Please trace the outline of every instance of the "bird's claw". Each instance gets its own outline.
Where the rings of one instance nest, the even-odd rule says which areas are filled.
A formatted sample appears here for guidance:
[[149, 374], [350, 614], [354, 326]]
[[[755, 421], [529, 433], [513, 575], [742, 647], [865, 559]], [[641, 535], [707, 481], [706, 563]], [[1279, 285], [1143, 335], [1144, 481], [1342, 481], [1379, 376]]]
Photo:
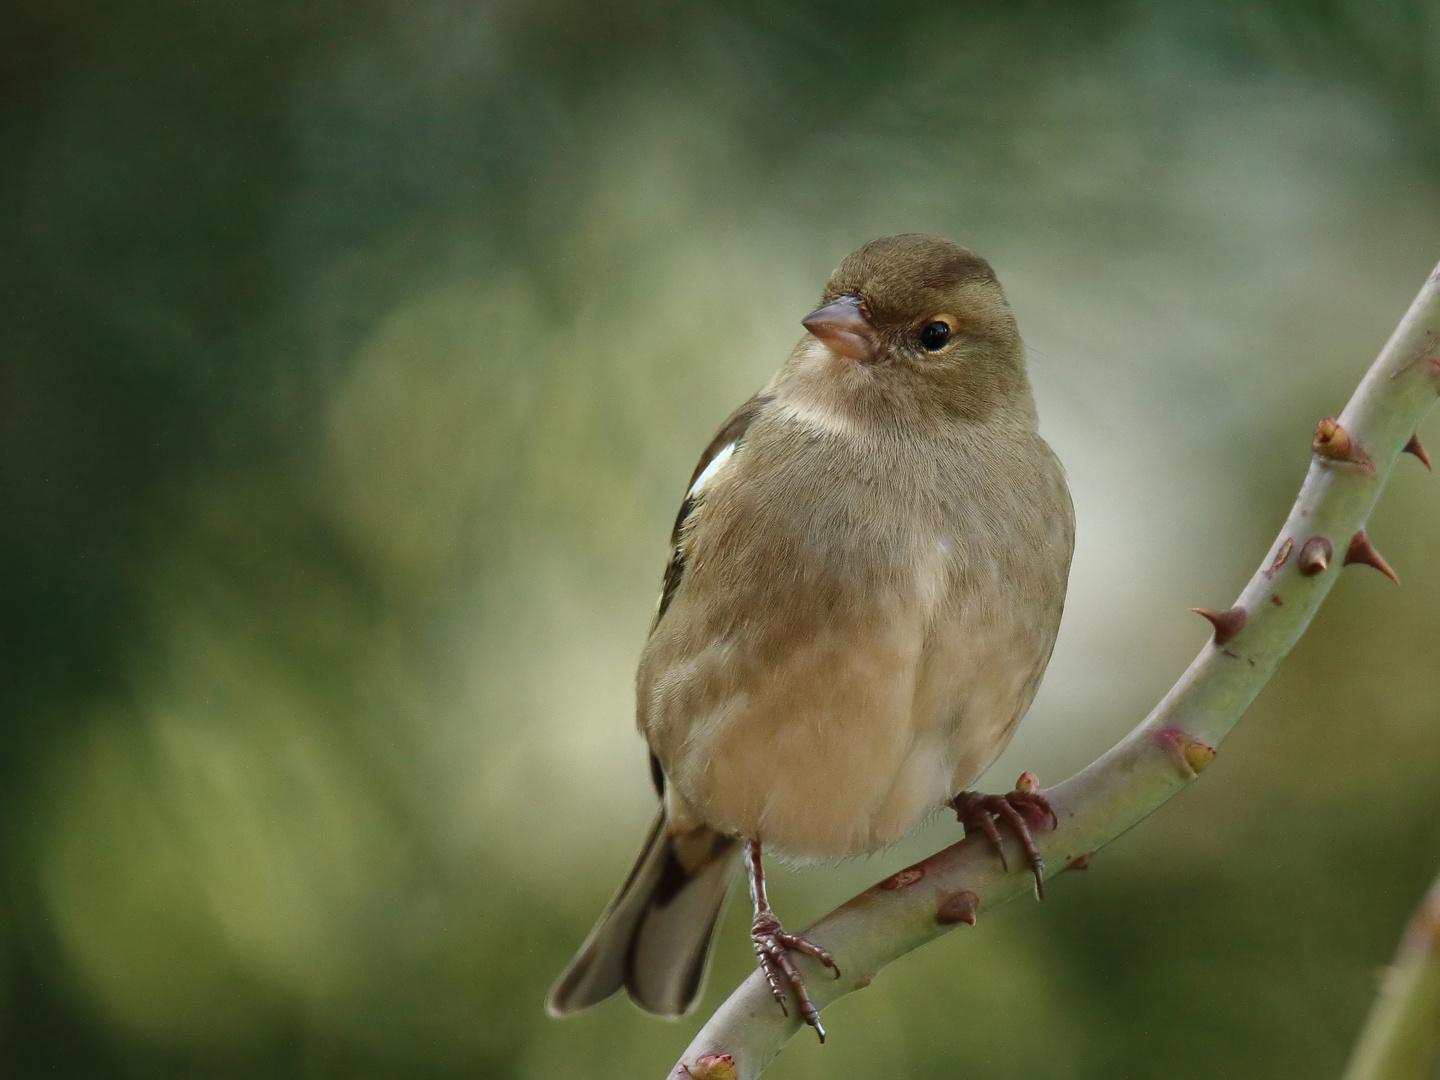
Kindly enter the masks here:
[[1034, 875], [1036, 896], [1043, 900], [1043, 878], [1044, 864], [1032, 835], [1032, 819], [1036, 828], [1056, 828], [1058, 820], [1047, 798], [1038, 792], [1032, 773], [1023, 775], [1017, 789], [1001, 795], [972, 792], [963, 792], [950, 802], [968, 836], [973, 831], [983, 832], [994, 846], [1004, 868], [1009, 869], [996, 819], [1003, 819], [1013, 828], [1021, 844]]
[[786, 984], [794, 993], [799, 1010], [806, 1024], [815, 1029], [821, 1042], [825, 1042], [825, 1032], [800, 972], [789, 952], [793, 950], [807, 954], [832, 971], [836, 978], [840, 978], [840, 970], [828, 951], [802, 937], [784, 931], [777, 917], [769, 911], [757, 914], [752, 925], [751, 936], [754, 949], [773, 996], [784, 1013], [788, 1015], [785, 991]]

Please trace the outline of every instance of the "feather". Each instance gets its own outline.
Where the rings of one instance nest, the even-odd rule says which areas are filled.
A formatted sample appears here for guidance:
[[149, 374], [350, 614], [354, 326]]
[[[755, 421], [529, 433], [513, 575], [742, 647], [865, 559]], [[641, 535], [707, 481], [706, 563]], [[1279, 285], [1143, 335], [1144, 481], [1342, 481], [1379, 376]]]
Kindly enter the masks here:
[[683, 860], [662, 808], [656, 818], [636, 864], [574, 958], [554, 984], [546, 1000], [547, 1011], [558, 1018], [595, 1006], [623, 987], [641, 1008], [659, 1015], [680, 1016], [691, 1008], [701, 992], [709, 949], [739, 851], [736, 840], [702, 828], [682, 837], [688, 860]]

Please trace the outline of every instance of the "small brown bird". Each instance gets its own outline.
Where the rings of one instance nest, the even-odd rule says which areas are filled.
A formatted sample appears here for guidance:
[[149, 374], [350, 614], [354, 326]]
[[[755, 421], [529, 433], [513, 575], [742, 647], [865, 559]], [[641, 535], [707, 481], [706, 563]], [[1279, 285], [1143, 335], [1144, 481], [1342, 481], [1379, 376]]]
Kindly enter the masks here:
[[789, 989], [806, 1021], [825, 1035], [789, 950], [803, 951], [835, 970], [826, 951], [782, 930], [766, 899], [760, 847], [800, 861], [834, 859], [891, 845], [947, 804], [999, 845], [996, 817], [1018, 830], [1039, 883], [1041, 870], [1025, 816], [1050, 810], [1031, 785], [1001, 797], [964, 790], [998, 757], [1036, 693], [1060, 623], [1073, 544], [1073, 511], [1061, 465], [1041, 436], [1015, 321], [989, 263], [954, 242], [912, 233], [873, 241], [846, 258], [831, 276], [819, 308], [801, 321], [808, 332], [770, 383], [729, 418], [701, 456], [677, 519], [657, 614], [638, 669], [638, 712], [662, 806], [634, 868], [546, 1000], [554, 1016], [582, 1010], [624, 987], [642, 1009], [674, 1017], [692, 1006], [700, 991], [709, 944], [737, 858], [745, 856], [754, 907], [753, 946], [782, 1010]]

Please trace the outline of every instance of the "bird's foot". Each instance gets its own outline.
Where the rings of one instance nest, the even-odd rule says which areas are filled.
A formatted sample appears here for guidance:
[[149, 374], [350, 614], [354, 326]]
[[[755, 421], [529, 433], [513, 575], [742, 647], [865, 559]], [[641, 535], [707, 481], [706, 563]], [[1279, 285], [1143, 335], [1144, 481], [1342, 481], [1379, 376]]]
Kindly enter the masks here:
[[807, 991], [803, 977], [790, 954], [790, 949], [808, 954], [833, 972], [836, 978], [840, 978], [840, 970], [827, 950], [801, 937], [784, 931], [778, 919], [772, 912], [764, 911], [756, 914], [750, 931], [755, 952], [774, 997], [784, 1013], [788, 1015], [785, 994], [786, 984], [794, 993], [798, 1008], [806, 1024], [814, 1028], [821, 1042], [825, 1042], [825, 1032], [816, 1009]]
[[997, 823], [1001, 819], [1014, 828], [1033, 872], [1037, 899], [1043, 899], [1043, 862], [1032, 835], [1032, 828], [1057, 827], [1058, 820], [1048, 800], [1038, 789], [1038, 781], [1032, 773], [1026, 772], [1017, 780], [1016, 789], [1003, 795], [963, 792], [951, 801], [950, 806], [956, 811], [958, 820], [964, 825], [967, 837], [972, 831], [982, 832], [989, 838], [999, 855], [1003, 867], [1009, 869]]

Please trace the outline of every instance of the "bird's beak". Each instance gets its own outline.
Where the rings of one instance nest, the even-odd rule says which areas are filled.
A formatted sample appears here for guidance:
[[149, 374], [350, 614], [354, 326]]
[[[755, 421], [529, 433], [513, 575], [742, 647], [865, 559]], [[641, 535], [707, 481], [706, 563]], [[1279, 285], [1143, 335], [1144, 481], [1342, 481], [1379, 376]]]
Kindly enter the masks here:
[[873, 363], [879, 356], [879, 348], [873, 323], [857, 296], [842, 296], [816, 310], [801, 320], [803, 326], [833, 352], [863, 363]]

